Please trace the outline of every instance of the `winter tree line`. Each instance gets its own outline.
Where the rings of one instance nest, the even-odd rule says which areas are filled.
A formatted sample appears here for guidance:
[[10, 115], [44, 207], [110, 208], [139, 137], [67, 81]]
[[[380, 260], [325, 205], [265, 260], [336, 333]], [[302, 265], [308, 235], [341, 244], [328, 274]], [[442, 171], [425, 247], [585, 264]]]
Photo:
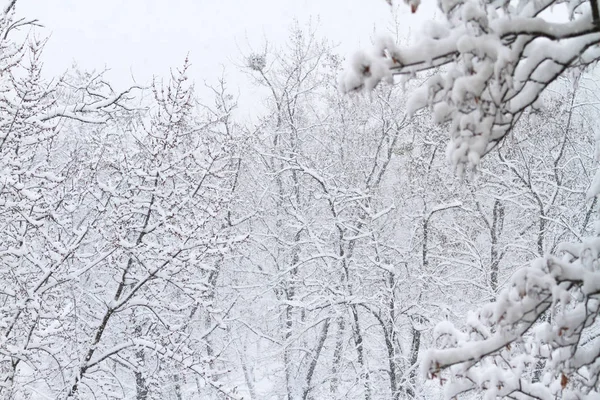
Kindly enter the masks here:
[[[599, 399], [600, 353], [600, 291], [597, 180], [599, 80], [589, 66], [597, 59], [599, 41], [597, 10], [593, 1], [439, 2], [448, 24], [425, 27], [430, 36], [414, 48], [400, 48], [388, 40], [378, 40], [372, 53], [358, 53], [347, 68], [329, 43], [308, 27], [292, 26], [287, 46], [247, 57], [244, 72], [261, 93], [267, 111], [253, 123], [236, 120], [236, 100], [224, 77], [212, 85], [213, 99], [196, 97], [187, 59], [166, 79], [117, 93], [101, 74], [74, 70], [48, 81], [42, 74], [44, 40], [32, 34], [22, 40], [14, 32], [33, 21], [14, 19], [15, 1], [9, 1], [0, 23], [0, 399], [242, 399], [259, 400], [497, 398], [532, 399]], [[568, 23], [547, 23], [540, 15], [554, 3], [567, 3], [574, 16]], [[396, 76], [409, 76], [396, 85], [378, 83]]]

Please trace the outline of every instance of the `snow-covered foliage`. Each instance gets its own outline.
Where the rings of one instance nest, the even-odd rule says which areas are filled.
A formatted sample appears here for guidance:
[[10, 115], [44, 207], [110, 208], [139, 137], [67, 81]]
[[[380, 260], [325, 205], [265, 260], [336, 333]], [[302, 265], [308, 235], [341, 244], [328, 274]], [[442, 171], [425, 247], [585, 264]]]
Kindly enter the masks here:
[[[444, 384], [446, 397], [453, 398], [468, 392], [483, 393], [483, 398], [590, 399], [600, 398], [599, 308], [600, 300], [598, 261], [600, 246], [597, 235], [586, 228], [598, 194], [597, 185], [587, 172], [585, 184], [577, 193], [587, 193], [587, 199], [594, 199], [589, 209], [581, 197], [574, 203], [558, 203], [555, 195], [568, 186], [573, 191], [578, 184], [565, 174], [565, 152], [569, 141], [575, 98], [575, 93], [566, 104], [568, 117], [547, 172], [538, 177], [542, 165], [536, 161], [540, 154], [528, 158], [522, 154], [513, 161], [506, 160], [503, 154], [516, 152], [511, 146], [522, 147], [514, 141], [498, 152], [502, 168], [515, 178], [514, 183], [527, 191], [539, 216], [537, 252], [542, 257], [515, 272], [493, 302], [470, 314], [462, 330], [445, 321], [437, 326], [434, 339], [440, 350], [429, 350], [422, 363], [422, 372]], [[532, 110], [548, 86], [571, 70], [576, 70], [575, 89], [582, 70], [600, 58], [600, 20], [597, 1], [515, 1], [439, 1], [445, 20], [441, 25], [428, 24], [421, 40], [412, 47], [400, 48], [388, 40], [380, 40], [371, 54], [359, 53], [339, 80], [344, 92], [373, 88], [382, 80], [391, 81], [396, 74], [412, 74], [425, 69], [440, 68], [423, 87], [411, 94], [406, 110], [409, 115], [422, 108], [429, 107], [437, 123], [448, 123], [451, 137], [446, 155], [461, 175], [466, 167], [478, 166], [482, 157], [513, 133], [519, 141], [518, 127]], [[566, 242], [547, 247], [548, 223], [558, 220], [573, 233], [577, 242]], [[546, 128], [553, 123], [553, 116], [549, 116], [525, 134], [535, 141], [543, 140]], [[554, 10], [561, 7], [568, 12], [568, 20], [552, 22]], [[572, 221], [561, 217], [562, 211], [581, 209]], [[583, 229], [594, 236], [586, 238], [582, 233], [575, 220], [583, 221]], [[494, 215], [505, 210], [494, 206]], [[550, 197], [540, 194], [548, 188]], [[588, 142], [588, 157], [593, 146]], [[525, 169], [517, 171], [520, 162]]]
[[[446, 19], [427, 23], [416, 42], [408, 47], [399, 47], [390, 39], [381, 37], [371, 51], [358, 53], [352, 59], [349, 67], [340, 78], [340, 89], [345, 92], [363, 89], [371, 90], [381, 81], [392, 81], [394, 75], [412, 75], [422, 70], [440, 67], [442, 72], [434, 75], [423, 87], [411, 94], [406, 113], [412, 114], [420, 108], [429, 107], [439, 123], [448, 122], [451, 139], [447, 148], [448, 157], [460, 173], [468, 166], [477, 166], [481, 158], [499, 143], [514, 127], [522, 114], [537, 101], [546, 87], [569, 69], [579, 69], [594, 63], [600, 56], [598, 45], [600, 39], [598, 9], [595, 1], [570, 0], [503, 1], [493, 0], [443, 0], [437, 5]], [[552, 22], [552, 11], [565, 15], [568, 11], [569, 19], [562, 22]]]
[[444, 323], [436, 328], [437, 343], [442, 349], [429, 351], [422, 367], [432, 376], [446, 382], [439, 370], [448, 368], [451, 374], [444, 390], [448, 398], [472, 390], [483, 391], [486, 398], [504, 397], [549, 399], [560, 398], [566, 399], [597, 398], [600, 361], [597, 320], [600, 309], [597, 243], [596, 239], [583, 241], [580, 245], [565, 244], [560, 247], [568, 254], [561, 258], [549, 256], [536, 261], [529, 267], [519, 270], [495, 301], [469, 316], [465, 332], [459, 331]]
[[[422, 364], [424, 374], [444, 384], [446, 397], [450, 398], [470, 392], [489, 398], [503, 397], [512, 398], [567, 399], [598, 398], [598, 366], [598, 293], [594, 283], [599, 280], [597, 230], [591, 230], [589, 222], [595, 209], [596, 199], [585, 205], [587, 189], [592, 181], [593, 145], [590, 137], [573, 139], [587, 129], [576, 115], [576, 92], [586, 85], [577, 80], [569, 98], [548, 99], [549, 111], [533, 114], [520, 122], [530, 129], [523, 132], [519, 129], [513, 133], [521, 143], [512, 143], [499, 153], [501, 171], [512, 176], [506, 195], [513, 196], [520, 191], [531, 200], [531, 209], [540, 217], [531, 219], [532, 229], [537, 231], [537, 246], [533, 243], [528, 247], [541, 256], [513, 274], [493, 302], [469, 314], [461, 330], [446, 322], [437, 326], [434, 336], [436, 350], [428, 351]], [[557, 139], [548, 129], [562, 113], [566, 123]], [[539, 162], [549, 154], [540, 144], [557, 140], [553, 147], [553, 161]], [[573, 193], [578, 192], [577, 200], [568, 195], [559, 200], [554, 194], [567, 189]], [[578, 173], [568, 172], [576, 158], [580, 168], [589, 165]], [[529, 141], [535, 144], [530, 155], [523, 152], [523, 144]], [[527, 215], [527, 201], [522, 201], [523, 215]], [[511, 162], [504, 157], [510, 153], [517, 155]], [[537, 130], [542, 136], [524, 138]], [[585, 180], [571, 180], [577, 174], [585, 176]], [[539, 167], [547, 163], [547, 173]], [[577, 242], [565, 242], [569, 237]], [[548, 226], [559, 222], [559, 227]], [[563, 217], [570, 212], [572, 217]], [[539, 124], [541, 117], [545, 124]]]
[[[598, 392], [598, 241], [592, 228], [600, 179], [593, 179], [600, 147], [592, 141], [600, 119], [595, 75], [563, 74], [532, 108], [524, 108], [511, 119], [512, 132], [466, 181], [449, 172], [444, 148], [446, 129], [415, 109], [421, 106], [404, 95], [437, 80], [410, 79], [404, 87], [376, 83], [399, 72], [431, 67], [435, 61], [400, 66], [392, 43], [384, 40], [377, 45], [394, 67], [372, 66], [351, 78], [371, 89], [369, 98], [342, 95], [334, 84], [342, 61], [313, 31], [293, 26], [287, 46], [244, 57], [244, 70], [263, 96], [266, 113], [254, 122], [233, 123], [237, 105], [223, 77], [212, 87], [213, 103], [197, 99], [187, 60], [165, 80], [156, 79], [151, 85], [115, 93], [102, 74], [73, 70], [48, 84], [41, 75], [43, 41], [13, 39], [12, 1], [2, 21], [0, 40], [0, 397], [10, 399], [248, 399], [323, 400], [434, 399], [443, 396], [537, 398], [592, 398]], [[457, 17], [452, 24], [426, 26], [434, 43], [459, 31], [481, 37], [480, 4], [456, 2], [446, 15]], [[423, 99], [443, 122], [467, 111], [450, 108], [452, 94], [426, 90]], [[445, 72], [460, 70], [468, 58], [478, 71], [489, 59], [475, 50], [449, 54]], [[495, 9], [494, 21], [532, 7], [524, 2]], [[369, 64], [372, 55], [361, 54], [354, 61]], [[476, 108], [491, 99], [483, 96], [471, 106]], [[522, 39], [503, 39], [508, 49]], [[419, 0], [406, 1], [418, 13]], [[460, 105], [467, 107], [469, 84]]]

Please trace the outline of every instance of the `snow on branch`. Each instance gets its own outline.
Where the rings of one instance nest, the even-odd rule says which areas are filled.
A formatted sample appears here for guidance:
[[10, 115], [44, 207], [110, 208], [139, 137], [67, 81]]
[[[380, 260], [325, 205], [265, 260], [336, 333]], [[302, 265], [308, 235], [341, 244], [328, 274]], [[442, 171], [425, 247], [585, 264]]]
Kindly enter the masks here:
[[[599, 59], [600, 28], [588, 2], [576, 1], [523, 1], [513, 4], [508, 2], [463, 0], [459, 1], [441, 1], [439, 5], [446, 21], [427, 23], [418, 42], [408, 47], [398, 47], [390, 38], [380, 38], [371, 51], [357, 53], [352, 59], [347, 69], [340, 77], [339, 88], [344, 92], [374, 89], [381, 81], [392, 83], [395, 75], [413, 75], [420, 71], [440, 68], [438, 72], [419, 90], [412, 94], [407, 105], [407, 113], [411, 114], [422, 108], [430, 108], [437, 123], [448, 123], [451, 137], [447, 152], [449, 158], [461, 174], [466, 167], [476, 167], [482, 157], [495, 147], [512, 129], [524, 111], [534, 104], [547, 86], [571, 68], [583, 68]], [[549, 22], [543, 12], [557, 4], [564, 4], [569, 8], [572, 18], [565, 22]]]
[[128, 94], [133, 90], [139, 87], [132, 87], [120, 93], [104, 96], [95, 95], [93, 99], [86, 101], [74, 104], [62, 106], [57, 106], [43, 113], [30, 117], [27, 122], [41, 124], [56, 118], [65, 118], [72, 119], [87, 123], [98, 124], [106, 123], [110, 118], [110, 113], [118, 107], [123, 107], [122, 102], [128, 100]]
[[437, 344], [441, 349], [429, 351], [422, 363], [423, 373], [446, 382], [446, 395], [450, 398], [469, 390], [483, 390], [489, 398], [519, 394], [541, 399], [566, 398], [596, 398], [600, 396], [597, 385], [600, 363], [597, 337], [593, 338], [600, 309], [600, 273], [598, 269], [598, 239], [594, 242], [568, 246], [570, 254], [577, 253], [576, 259], [551, 257], [536, 260], [530, 267], [517, 272], [505, 290], [498, 295], [496, 302], [487, 305], [469, 316], [465, 329], [457, 330], [449, 323], [442, 323], [436, 329]]
[[427, 217], [428, 218], [429, 218], [435, 213], [453, 208], [458, 208], [463, 206], [462, 202], [458, 200], [454, 200], [454, 201], [448, 203], [440, 204], [435, 206], [428, 212]]

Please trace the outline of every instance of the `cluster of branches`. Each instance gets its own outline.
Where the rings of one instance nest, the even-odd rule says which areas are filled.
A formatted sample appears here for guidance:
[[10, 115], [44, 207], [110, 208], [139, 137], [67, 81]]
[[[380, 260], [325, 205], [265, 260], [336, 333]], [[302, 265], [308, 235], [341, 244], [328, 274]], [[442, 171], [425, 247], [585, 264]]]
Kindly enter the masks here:
[[[507, 1], [444, 0], [439, 3], [439, 7], [446, 20], [442, 22], [428, 22], [415, 46], [400, 48], [388, 38], [381, 38], [373, 50], [356, 54], [349, 68], [340, 79], [340, 86], [344, 92], [373, 88], [383, 80], [392, 82], [395, 75], [413, 75], [420, 71], [441, 67], [443, 72], [437, 73], [421, 88], [413, 93], [407, 110], [409, 114], [423, 107], [429, 107], [439, 123], [448, 123], [451, 139], [448, 146], [448, 156], [460, 173], [468, 166], [477, 166], [481, 158], [490, 151], [509, 134], [525, 111], [536, 104], [541, 94], [550, 84], [570, 70], [584, 68], [600, 59], [600, 22], [596, 0], [568, 0], [520, 1], [515, 4]], [[547, 16], [558, 7], [564, 7], [563, 13], [571, 18], [564, 22], [549, 22]]]

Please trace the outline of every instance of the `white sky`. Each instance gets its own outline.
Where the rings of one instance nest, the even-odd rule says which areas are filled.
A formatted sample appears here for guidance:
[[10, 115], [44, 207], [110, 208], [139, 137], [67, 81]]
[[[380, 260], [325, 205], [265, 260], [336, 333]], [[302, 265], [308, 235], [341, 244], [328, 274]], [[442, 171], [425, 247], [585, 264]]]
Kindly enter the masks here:
[[[295, 17], [302, 23], [319, 20], [319, 34], [340, 45], [338, 50], [341, 55], [348, 55], [358, 48], [367, 46], [375, 30], [384, 31], [393, 25], [394, 17], [385, 0], [67, 0], [17, 0], [17, 15], [37, 19], [46, 27], [39, 32], [52, 35], [45, 51], [45, 72], [48, 77], [62, 73], [74, 63], [87, 70], [110, 69], [108, 80], [120, 89], [132, 83], [132, 75], [141, 85], [150, 82], [152, 76], [168, 77], [169, 68], [180, 66], [188, 52], [192, 63], [191, 78], [201, 87], [204, 81], [215, 83], [225, 65], [227, 79], [233, 89], [242, 88], [241, 107], [247, 107], [251, 93], [235, 66], [251, 48], [262, 49], [266, 40], [276, 45], [284, 43]], [[403, 2], [399, 2], [400, 21], [404, 32], [409, 32], [409, 26], [422, 21], [425, 14], [421, 9], [413, 16]]]

